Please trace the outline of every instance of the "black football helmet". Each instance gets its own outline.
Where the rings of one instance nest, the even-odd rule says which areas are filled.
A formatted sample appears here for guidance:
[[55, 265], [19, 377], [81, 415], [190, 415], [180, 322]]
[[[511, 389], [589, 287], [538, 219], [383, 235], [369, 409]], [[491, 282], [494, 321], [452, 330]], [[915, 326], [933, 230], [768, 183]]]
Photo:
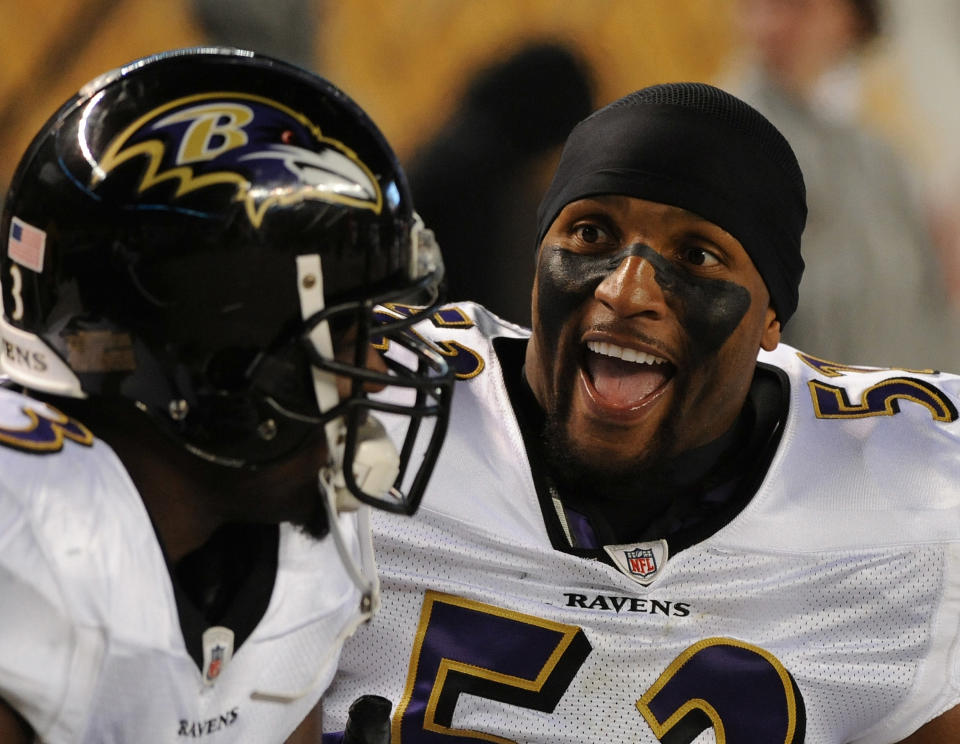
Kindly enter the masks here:
[[[3, 373], [30, 390], [63, 396], [127, 398], [197, 456], [231, 467], [255, 468], [289, 457], [324, 425], [333, 459], [327, 481], [338, 491], [341, 506], [350, 499], [408, 514], [417, 506], [445, 432], [453, 377], [442, 355], [407, 329], [428, 315], [443, 274], [439, 250], [414, 213], [407, 182], [391, 148], [365, 113], [337, 87], [299, 68], [257, 54], [231, 49], [189, 49], [152, 56], [101, 76], [86, 86], [48, 121], [23, 157], [7, 195], [0, 232], [7, 244], [1, 260]], [[405, 421], [399, 456], [372, 411]], [[394, 343], [386, 372], [364, 368], [368, 350]], [[403, 405], [372, 400], [368, 390], [399, 385], [408, 394]], [[335, 375], [350, 379], [350, 396], [338, 397]], [[354, 351], [347, 359], [333, 354], [341, 336]], [[386, 315], [377, 305], [405, 308]]]

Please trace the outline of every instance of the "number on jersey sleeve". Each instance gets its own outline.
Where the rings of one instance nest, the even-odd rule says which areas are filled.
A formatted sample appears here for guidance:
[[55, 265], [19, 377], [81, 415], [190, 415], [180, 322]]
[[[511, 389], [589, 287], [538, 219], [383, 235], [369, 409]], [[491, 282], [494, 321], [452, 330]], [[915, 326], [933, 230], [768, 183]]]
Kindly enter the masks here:
[[[409, 328], [406, 332], [411, 334], [430, 346], [445, 357], [455, 373], [456, 378], [462, 380], [474, 378], [483, 371], [485, 364], [481, 354], [454, 340], [438, 341], [428, 340]], [[431, 322], [435, 328], [447, 328], [468, 329], [475, 325], [466, 312], [456, 307], [443, 307], [429, 317]], [[422, 309], [397, 303], [390, 303], [376, 310], [376, 317], [383, 323], [403, 317], [408, 317], [416, 310]], [[389, 350], [389, 340], [383, 338], [373, 339], [373, 346], [383, 352]]]
[[[851, 402], [848, 391], [844, 387], [812, 379], [808, 384], [816, 417], [822, 419], [845, 419], [895, 415], [900, 412], [900, 401], [909, 401], [927, 408], [935, 421], [951, 423], [958, 419], [957, 407], [942, 390], [927, 381], [912, 377], [899, 375], [882, 380], [863, 391], [858, 402]], [[807, 365], [824, 376], [833, 378], [851, 375], [875, 373], [882, 370], [877, 368], [852, 366], [829, 361], [798, 351], [796, 356]], [[898, 371], [937, 376], [936, 370], [918, 370], [898, 369]]]
[[23, 407], [22, 411], [29, 421], [26, 427], [9, 428], [0, 425], [0, 444], [16, 449], [39, 454], [48, 454], [58, 452], [62, 450], [65, 439], [90, 447], [94, 441], [94, 436], [84, 425], [52, 408], [49, 416], [41, 414], [28, 407]]

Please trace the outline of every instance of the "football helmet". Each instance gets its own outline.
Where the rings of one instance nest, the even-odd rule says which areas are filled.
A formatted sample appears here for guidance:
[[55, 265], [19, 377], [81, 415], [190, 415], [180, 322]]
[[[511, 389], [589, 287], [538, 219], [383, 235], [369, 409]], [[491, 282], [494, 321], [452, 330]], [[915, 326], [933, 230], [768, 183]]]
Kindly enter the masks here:
[[[11, 182], [0, 227], [7, 246], [0, 260], [2, 303], [0, 371], [27, 389], [60, 396], [128, 399], [195, 455], [229, 467], [258, 468], [291, 456], [324, 426], [332, 459], [322, 481], [335, 496], [338, 509], [363, 503], [409, 514], [416, 509], [445, 433], [453, 378], [441, 351], [425, 344], [409, 327], [429, 315], [443, 274], [439, 249], [416, 216], [404, 174], [385, 139], [364, 112], [333, 84], [287, 63], [238, 49], [202, 48], [157, 54], [108, 73], [89, 83], [47, 122], [26, 152]], [[406, 432], [398, 437], [400, 456], [373, 412], [405, 420]], [[378, 403], [368, 391], [399, 385], [410, 404]], [[383, 371], [364, 367], [369, 349], [395, 345]], [[333, 353], [342, 337], [353, 350], [351, 357]], [[337, 377], [350, 381], [350, 395], [338, 396]], [[379, 306], [404, 310], [385, 314]]]

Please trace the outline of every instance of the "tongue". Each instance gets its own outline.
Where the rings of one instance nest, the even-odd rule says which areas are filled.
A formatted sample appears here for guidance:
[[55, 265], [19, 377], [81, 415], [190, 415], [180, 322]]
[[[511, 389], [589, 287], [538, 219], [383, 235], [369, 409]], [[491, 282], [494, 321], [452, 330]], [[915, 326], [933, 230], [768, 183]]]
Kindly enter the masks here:
[[608, 404], [615, 407], [628, 408], [638, 404], [667, 380], [665, 365], [639, 364], [596, 354], [588, 354], [587, 369], [597, 394]]

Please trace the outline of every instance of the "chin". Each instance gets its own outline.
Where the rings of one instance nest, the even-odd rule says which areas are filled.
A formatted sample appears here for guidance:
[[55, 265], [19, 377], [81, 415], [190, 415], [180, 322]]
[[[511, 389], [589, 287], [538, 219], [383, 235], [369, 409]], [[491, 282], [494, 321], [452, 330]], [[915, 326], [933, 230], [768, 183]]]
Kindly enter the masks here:
[[306, 534], [318, 539], [323, 538], [328, 532], [327, 517], [321, 500], [323, 496], [318, 487], [316, 480], [312, 480], [309, 484], [305, 483], [294, 489], [289, 494], [289, 501], [284, 505], [285, 507], [282, 521], [287, 521], [293, 524]]
[[562, 438], [563, 444], [572, 457], [587, 465], [598, 466], [602, 463], [603, 467], [615, 470], [629, 469], [638, 463], [650, 461], [665, 453], [664, 443], [669, 440], [662, 424], [649, 420], [640, 425], [627, 426], [590, 415], [570, 419], [563, 429]]
[[319, 533], [326, 534], [326, 517], [316, 476], [313, 472], [308, 476], [279, 478], [263, 473], [259, 477], [248, 480], [223, 495], [235, 517], [244, 521], [268, 524], [292, 523], [309, 534]]
[[572, 440], [568, 437], [564, 448], [570, 461], [582, 469], [591, 469], [600, 472], [618, 473], [634, 469], [640, 464], [647, 462], [651, 459], [649, 449], [632, 452], [624, 452], [623, 442], [630, 435], [626, 435], [615, 441], [599, 440], [594, 438], [585, 442], [582, 438]]
[[606, 436], [578, 434], [569, 427], [551, 425], [549, 419], [544, 432], [545, 452], [551, 469], [557, 477], [577, 488], [595, 488], [598, 483], [603, 483], [605, 487], [631, 487], [655, 466], [662, 457], [669, 439], [665, 432], [659, 431], [652, 437], [645, 448], [624, 452], [624, 441], [630, 438], [630, 433], [619, 430], [615, 432], [605, 432]]
[[292, 522], [302, 533], [315, 540], [319, 541], [326, 537], [329, 532], [329, 527], [325, 512], [322, 508], [318, 508], [315, 515], [309, 519], [294, 521]]

